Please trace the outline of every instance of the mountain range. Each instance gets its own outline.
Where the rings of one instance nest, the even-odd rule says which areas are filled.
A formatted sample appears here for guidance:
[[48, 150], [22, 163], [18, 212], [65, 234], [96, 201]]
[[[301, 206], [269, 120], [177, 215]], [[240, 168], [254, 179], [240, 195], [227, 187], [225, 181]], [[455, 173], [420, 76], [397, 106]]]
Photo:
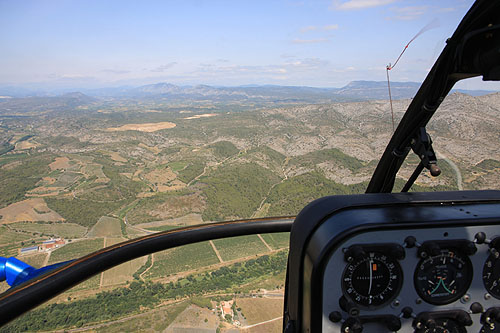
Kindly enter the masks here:
[[[80, 93], [97, 98], [142, 99], [177, 101], [187, 100], [218, 102], [248, 102], [257, 103], [261, 102], [286, 103], [319, 103], [376, 100], [384, 100], [388, 99], [387, 81], [353, 81], [341, 88], [319, 88], [303, 86], [284, 86], [274, 85], [225, 87], [204, 85], [188, 86], [181, 86], [168, 83], [159, 83], [134, 87], [118, 87], [94, 89], [81, 89]], [[26, 97], [59, 97], [61, 92], [52, 92], [36, 91], [10, 86], [0, 86], [0, 97], [4, 100], [9, 97], [19, 98]], [[417, 82], [391, 82], [391, 89], [392, 99], [404, 99], [413, 97], [421, 84]], [[485, 90], [453, 90], [474, 96], [479, 96], [494, 92]], [[67, 98], [71, 96], [66, 92], [62, 97]]]

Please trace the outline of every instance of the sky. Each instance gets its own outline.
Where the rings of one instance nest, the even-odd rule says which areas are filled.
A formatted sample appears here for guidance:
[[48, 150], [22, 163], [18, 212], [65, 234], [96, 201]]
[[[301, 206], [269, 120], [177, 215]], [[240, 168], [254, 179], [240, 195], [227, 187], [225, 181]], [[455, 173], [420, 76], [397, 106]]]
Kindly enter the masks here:
[[[473, 3], [469, 0], [414, 1], [410, 0], [326, 0], [297, 1], [293, 0], [272, 1], [268, 0], [238, 1], [197, 0], [169, 1], [88, 0], [84, 1], [58, 0], [0, 0], [0, 85], [44, 87], [92, 88], [131, 85], [135, 86], [160, 82], [187, 85], [205, 84], [223, 86], [266, 84], [325, 87], [340, 87], [354, 80], [386, 81], [385, 65], [394, 62], [408, 41], [427, 25], [430, 29], [419, 36], [410, 46], [398, 64], [390, 73], [393, 81], [423, 81], [426, 75], [463, 16]], [[477, 79], [460, 84], [463, 89], [500, 89], [498, 83], [486, 84]]]

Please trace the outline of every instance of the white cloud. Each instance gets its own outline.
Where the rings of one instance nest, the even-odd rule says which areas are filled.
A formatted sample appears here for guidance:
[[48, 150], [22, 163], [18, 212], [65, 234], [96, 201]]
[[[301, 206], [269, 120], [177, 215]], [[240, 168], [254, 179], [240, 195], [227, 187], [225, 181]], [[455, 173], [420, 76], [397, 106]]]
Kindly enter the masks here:
[[397, 15], [390, 17], [386, 18], [388, 19], [400, 20], [405, 21], [414, 20], [425, 14], [428, 8], [428, 6], [406, 6], [408, 7], [391, 8], [391, 10]]
[[130, 73], [130, 71], [128, 70], [124, 70], [108, 69], [103, 69], [101, 72], [113, 74], [117, 74], [117, 75]]
[[166, 71], [166, 70], [171, 68], [177, 64], [177, 62], [172, 62], [162, 65], [150, 70], [152, 72], [162, 72]]
[[314, 31], [318, 29], [317, 28], [316, 26], [306, 26], [308, 27], [304, 27], [300, 29], [301, 34], [302, 33], [305, 33], [310, 31]]
[[328, 42], [330, 40], [326, 38], [318, 38], [316, 39], [295, 39], [291, 42], [293, 43], [296, 44], [311, 44]]
[[329, 31], [333, 30], [337, 30], [339, 28], [338, 24], [333, 24], [331, 25], [327, 25], [323, 27], [323, 30]]
[[333, 6], [334, 9], [341, 10], [358, 10], [362, 9], [375, 7], [382, 6], [392, 3], [396, 2], [398, 0], [350, 0], [342, 2], [336, 1], [334, 1]]

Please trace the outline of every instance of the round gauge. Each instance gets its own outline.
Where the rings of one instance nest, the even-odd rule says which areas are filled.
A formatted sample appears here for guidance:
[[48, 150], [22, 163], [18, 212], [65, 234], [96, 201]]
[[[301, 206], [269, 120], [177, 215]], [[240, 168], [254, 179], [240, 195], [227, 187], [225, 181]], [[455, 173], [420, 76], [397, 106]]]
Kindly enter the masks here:
[[345, 296], [361, 306], [369, 308], [374, 308], [385, 304], [393, 300], [397, 295], [401, 288], [403, 280], [403, 273], [397, 260], [381, 253], [376, 252], [372, 252], [367, 256], [359, 259], [355, 259], [346, 266], [342, 276], [342, 288]]
[[456, 322], [451, 319], [436, 319], [435, 321], [435, 325], [432, 326], [434, 327], [425, 327], [420, 329], [416, 329], [414, 333], [467, 333], [467, 330], [462, 326]]
[[420, 297], [425, 301], [431, 304], [440, 305], [452, 303], [464, 295], [470, 286], [473, 275], [473, 270], [471, 262], [467, 256], [447, 250], [442, 250], [440, 254], [422, 259], [418, 264], [414, 277], [414, 282], [416, 290]]
[[483, 282], [485, 287], [490, 294], [496, 298], [500, 300], [500, 259], [493, 254], [491, 254], [487, 259], [484, 265], [483, 270]]

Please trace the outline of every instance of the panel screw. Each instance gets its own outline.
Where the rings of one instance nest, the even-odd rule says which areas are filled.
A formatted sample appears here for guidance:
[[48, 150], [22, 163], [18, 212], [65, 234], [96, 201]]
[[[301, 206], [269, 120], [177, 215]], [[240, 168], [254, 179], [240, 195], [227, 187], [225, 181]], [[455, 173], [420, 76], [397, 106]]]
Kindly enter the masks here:
[[461, 302], [463, 303], [467, 303], [466, 302], [470, 301], [470, 295], [466, 294], [461, 298]]
[[491, 295], [489, 293], [485, 293], [484, 298], [486, 300], [487, 300], [491, 299]]
[[421, 298], [417, 298], [415, 302], [417, 303], [415, 304], [421, 304], [422, 303], [422, 299]]
[[397, 299], [396, 299], [392, 302], [391, 306], [394, 308], [399, 307], [400, 305], [400, 301]]

